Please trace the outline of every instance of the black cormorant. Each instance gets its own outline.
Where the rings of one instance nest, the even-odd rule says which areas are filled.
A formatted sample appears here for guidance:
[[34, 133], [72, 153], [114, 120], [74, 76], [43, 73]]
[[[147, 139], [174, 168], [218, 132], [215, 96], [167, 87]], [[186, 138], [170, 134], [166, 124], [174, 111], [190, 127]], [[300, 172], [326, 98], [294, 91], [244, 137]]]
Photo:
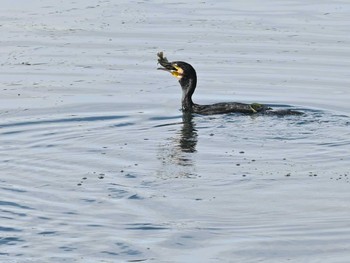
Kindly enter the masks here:
[[268, 106], [262, 104], [256, 103], [249, 104], [234, 102], [228, 102], [218, 103], [210, 105], [200, 105], [193, 103], [192, 96], [195, 90], [197, 82], [197, 78], [195, 69], [189, 64], [183, 61], [179, 61], [169, 62], [162, 52], [158, 52], [158, 62], [162, 67], [158, 70], [164, 70], [169, 72], [178, 79], [182, 89], [182, 110], [185, 112], [189, 112], [206, 115], [218, 114], [233, 113], [238, 113], [253, 114], [258, 113], [280, 115], [298, 115], [303, 113], [289, 109], [285, 110], [279, 110], [275, 111]]

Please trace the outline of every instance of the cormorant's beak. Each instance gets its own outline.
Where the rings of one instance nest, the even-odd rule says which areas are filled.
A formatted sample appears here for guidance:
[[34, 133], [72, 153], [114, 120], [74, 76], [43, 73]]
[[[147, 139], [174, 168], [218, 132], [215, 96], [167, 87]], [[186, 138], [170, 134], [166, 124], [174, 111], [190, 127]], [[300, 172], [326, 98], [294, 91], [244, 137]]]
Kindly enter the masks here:
[[162, 67], [157, 68], [158, 70], [162, 70], [166, 71], [170, 73], [175, 77], [178, 79], [181, 79], [183, 75], [183, 70], [175, 64], [169, 64], [171, 65], [167, 65], [167, 66], [162, 68]]
[[163, 67], [156, 68], [159, 70], [163, 70], [168, 72], [178, 79], [181, 79], [183, 75], [184, 71], [179, 67], [177, 66], [175, 62], [169, 62], [165, 56], [164, 58], [163, 52], [160, 52], [156, 55], [158, 55], [158, 63]]
[[176, 71], [176, 68], [174, 67], [169, 63], [169, 65], [161, 65], [164, 67], [158, 67], [157, 70], [163, 70], [169, 72]]

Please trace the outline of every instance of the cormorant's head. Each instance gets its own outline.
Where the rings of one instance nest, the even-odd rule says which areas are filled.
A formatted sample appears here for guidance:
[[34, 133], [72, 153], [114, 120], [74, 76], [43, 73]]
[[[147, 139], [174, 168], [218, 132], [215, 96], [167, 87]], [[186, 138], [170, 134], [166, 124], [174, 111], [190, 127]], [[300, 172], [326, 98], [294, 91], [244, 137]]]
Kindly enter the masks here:
[[158, 55], [158, 62], [162, 67], [158, 68], [159, 70], [163, 70], [168, 72], [170, 73], [180, 81], [183, 79], [188, 79], [195, 78], [196, 80], [196, 73], [193, 67], [189, 64], [185, 62], [179, 61], [170, 62], [163, 56], [163, 52], [159, 52]]
[[179, 61], [174, 61], [176, 62], [171, 62], [169, 66], [162, 68], [158, 68], [159, 70], [163, 70], [167, 71], [180, 81], [181, 80], [184, 78], [191, 78], [196, 76], [196, 73], [193, 67], [189, 64], [185, 62]]

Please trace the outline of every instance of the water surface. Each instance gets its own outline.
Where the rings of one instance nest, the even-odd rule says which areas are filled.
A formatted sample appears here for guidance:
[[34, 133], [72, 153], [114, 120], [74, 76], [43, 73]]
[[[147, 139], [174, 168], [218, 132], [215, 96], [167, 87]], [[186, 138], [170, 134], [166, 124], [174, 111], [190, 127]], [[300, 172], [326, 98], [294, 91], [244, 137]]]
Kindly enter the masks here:
[[[350, 37], [348, 33], [350, 4], [346, 1], [264, 1], [195, 2], [190, 5], [184, 2], [140, 1], [76, 1], [72, 2], [36, 1], [4, 2], [0, 14], [1, 48], [0, 97], [0, 211], [0, 262], [19, 262], [348, 262], [350, 257], [349, 190], [350, 165], [349, 72]], [[184, 115], [179, 111], [181, 91], [175, 79], [163, 72], [157, 71], [156, 54], [163, 50], [170, 60], [185, 60], [196, 68], [199, 81], [194, 101], [204, 104], [225, 101], [259, 102], [271, 104], [278, 108], [296, 108], [305, 112], [304, 116], [247, 116], [234, 114], [211, 116]]]

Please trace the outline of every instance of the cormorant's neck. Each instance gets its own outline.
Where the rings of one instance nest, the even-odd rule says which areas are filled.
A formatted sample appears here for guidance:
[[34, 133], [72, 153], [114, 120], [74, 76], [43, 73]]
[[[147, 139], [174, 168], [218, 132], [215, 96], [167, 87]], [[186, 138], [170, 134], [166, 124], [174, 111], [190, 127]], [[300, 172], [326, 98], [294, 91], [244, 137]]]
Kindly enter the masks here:
[[196, 87], [197, 81], [196, 75], [189, 77], [184, 76], [183, 78], [179, 80], [179, 82], [182, 88], [182, 110], [185, 111], [192, 111], [192, 108], [194, 104], [192, 100], [192, 96], [194, 92]]

